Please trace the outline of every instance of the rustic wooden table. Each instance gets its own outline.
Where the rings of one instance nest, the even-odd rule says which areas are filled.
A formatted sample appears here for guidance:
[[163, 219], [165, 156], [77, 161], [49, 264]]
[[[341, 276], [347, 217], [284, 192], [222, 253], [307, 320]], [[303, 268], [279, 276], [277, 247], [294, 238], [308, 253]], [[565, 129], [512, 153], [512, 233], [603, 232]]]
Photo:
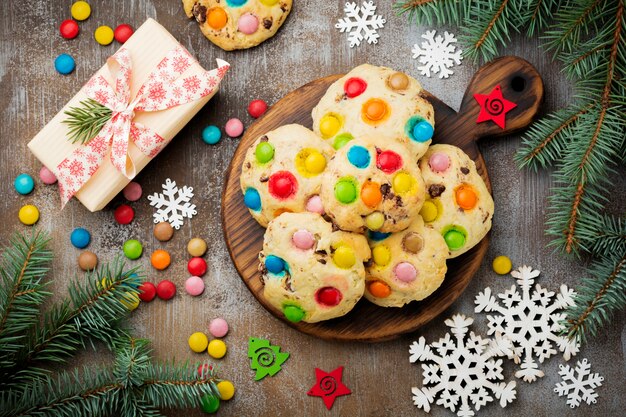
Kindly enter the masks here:
[[[179, 0], [90, 0], [93, 12], [88, 21], [81, 23], [81, 36], [69, 42], [58, 36], [58, 24], [69, 16], [70, 0], [16, 0], [3, 2], [0, 31], [0, 91], [3, 97], [0, 128], [0, 206], [4, 223], [1, 241], [4, 245], [13, 231], [27, 229], [16, 220], [19, 206], [31, 202], [41, 209], [40, 227], [51, 232], [55, 256], [53, 289], [57, 297], [66, 293], [67, 282], [79, 273], [76, 262], [78, 251], [69, 244], [69, 232], [80, 225], [92, 231], [93, 239], [90, 249], [107, 261], [120, 253], [122, 242], [131, 237], [142, 240], [146, 254], [160, 247], [172, 252], [173, 264], [165, 272], [154, 272], [146, 255], [133, 264], [143, 264], [151, 280], [171, 279], [181, 288], [187, 276], [185, 242], [196, 235], [209, 242], [207, 292], [194, 299], [180, 292], [173, 301], [147, 303], [133, 313], [131, 321], [138, 335], [152, 339], [155, 356], [161, 359], [198, 360], [187, 348], [187, 336], [195, 331], [205, 331], [211, 318], [223, 316], [231, 325], [227, 356], [218, 362], [221, 375], [235, 382], [237, 393], [233, 400], [223, 404], [219, 414], [237, 416], [385, 416], [424, 415], [412, 404], [410, 387], [421, 384], [420, 367], [408, 363], [408, 345], [422, 334], [429, 342], [445, 334], [444, 319], [456, 312], [476, 317], [475, 330], [486, 332], [486, 316], [473, 314], [473, 297], [487, 285], [498, 291], [512, 285], [512, 278], [495, 276], [489, 262], [498, 254], [508, 254], [516, 265], [529, 264], [542, 271], [541, 284], [555, 290], [561, 282], [573, 286], [584, 272], [580, 262], [552, 254], [543, 231], [549, 192], [553, 184], [548, 172], [518, 171], [512, 158], [520, 143], [519, 136], [485, 141], [481, 147], [489, 169], [496, 205], [490, 250], [478, 274], [460, 299], [439, 318], [417, 332], [392, 342], [369, 344], [327, 342], [298, 333], [270, 315], [253, 298], [233, 268], [223, 241], [219, 209], [225, 170], [238, 142], [225, 137], [217, 146], [206, 146], [200, 138], [202, 128], [208, 124], [223, 125], [231, 116], [252, 123], [245, 110], [250, 98], [263, 98], [271, 104], [296, 87], [324, 75], [343, 72], [363, 62], [390, 66], [417, 76], [417, 66], [409, 50], [426, 28], [415, 27], [393, 13], [391, 1], [378, 1], [379, 11], [388, 20], [378, 44], [349, 49], [346, 39], [333, 25], [342, 14], [343, 0], [327, 2], [295, 0], [294, 11], [276, 37], [254, 49], [227, 53], [207, 42], [193, 21], [186, 19]], [[26, 148], [26, 144], [117, 48], [116, 44], [100, 47], [91, 36], [97, 26], [127, 23], [137, 27], [149, 16], [160, 22], [207, 67], [213, 67], [215, 58], [226, 59], [233, 65], [219, 93], [138, 177], [146, 195], [159, 190], [166, 177], [195, 188], [198, 215], [179, 230], [171, 241], [163, 245], [152, 237], [152, 209], [145, 198], [133, 204], [138, 216], [129, 227], [115, 224], [111, 207], [92, 214], [75, 200], [61, 212], [56, 188], [37, 183], [35, 193], [24, 198], [13, 191], [13, 178], [23, 171], [36, 177], [41, 165]], [[561, 358], [555, 356], [542, 366], [547, 376], [531, 385], [518, 380], [517, 400], [507, 408], [515, 416], [593, 415], [614, 416], [626, 408], [623, 392], [625, 323], [623, 314], [586, 345], [575, 359], [586, 357], [605, 378], [596, 406], [584, 405], [573, 411], [553, 391]], [[544, 78], [546, 90], [545, 112], [563, 106], [572, 98], [572, 88], [534, 40], [519, 39], [506, 52], [522, 56], [535, 65]], [[292, 355], [278, 376], [254, 383], [247, 356], [247, 338], [252, 336], [268, 338]], [[332, 411], [326, 411], [320, 399], [305, 395], [314, 382], [314, 367], [330, 370], [345, 365], [344, 381], [354, 394], [338, 399]], [[419, 78], [427, 89], [456, 109], [475, 67], [466, 61], [449, 80]], [[77, 70], [69, 76], [59, 76], [52, 67], [55, 56], [66, 51], [76, 57]], [[109, 361], [107, 353], [90, 351], [73, 360], [72, 364]], [[623, 214], [626, 186], [623, 180], [617, 186], [613, 208]], [[504, 413], [496, 403], [481, 410], [482, 415], [495, 416]], [[450, 413], [435, 405], [430, 414], [450, 417]], [[506, 376], [512, 376], [513, 366], [506, 365]], [[169, 411], [173, 417], [183, 412]]]

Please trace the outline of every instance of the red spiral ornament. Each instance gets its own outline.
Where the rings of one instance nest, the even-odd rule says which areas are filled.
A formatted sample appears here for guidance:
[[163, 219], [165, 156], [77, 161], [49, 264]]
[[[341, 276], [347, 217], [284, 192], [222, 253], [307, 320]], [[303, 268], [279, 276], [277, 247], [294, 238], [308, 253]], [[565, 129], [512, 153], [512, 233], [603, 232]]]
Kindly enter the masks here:
[[506, 113], [518, 106], [515, 103], [505, 99], [502, 94], [501, 88], [498, 84], [488, 95], [482, 94], [474, 94], [474, 97], [480, 107], [480, 109], [476, 123], [479, 123], [487, 121], [492, 121], [503, 130], [505, 127], [505, 121]]

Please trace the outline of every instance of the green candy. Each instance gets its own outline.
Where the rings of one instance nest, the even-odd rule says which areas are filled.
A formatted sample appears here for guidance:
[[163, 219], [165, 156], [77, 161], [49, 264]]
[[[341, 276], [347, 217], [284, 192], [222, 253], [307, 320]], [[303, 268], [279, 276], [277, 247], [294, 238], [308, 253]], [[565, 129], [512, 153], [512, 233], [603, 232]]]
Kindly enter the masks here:
[[287, 305], [283, 308], [283, 312], [286, 318], [290, 321], [296, 323], [301, 322], [305, 315], [305, 313], [300, 307], [293, 305]]
[[274, 156], [274, 147], [270, 143], [266, 142], [262, 142], [257, 145], [255, 152], [256, 158], [259, 163], [266, 163], [272, 160]]
[[356, 186], [353, 179], [349, 178], [342, 178], [336, 183], [334, 191], [335, 191], [335, 196], [338, 201], [342, 203], [347, 204], [351, 203], [355, 201], [357, 196], [357, 191]]
[[354, 139], [352, 135], [348, 133], [343, 133], [335, 137], [333, 144], [334, 150], [338, 150], [344, 146], [351, 140]]
[[141, 244], [138, 240], [134, 239], [130, 239], [125, 242], [123, 246], [123, 251], [125, 256], [129, 259], [134, 260], [139, 258], [142, 254], [143, 249]]
[[446, 243], [450, 250], [454, 251], [462, 248], [465, 244], [466, 239], [464, 234], [458, 230], [452, 229], [444, 234], [444, 239]]
[[208, 414], [212, 414], [217, 412], [220, 406], [220, 401], [218, 397], [214, 395], [210, 394], [206, 394], [201, 397], [201, 407], [202, 411]]

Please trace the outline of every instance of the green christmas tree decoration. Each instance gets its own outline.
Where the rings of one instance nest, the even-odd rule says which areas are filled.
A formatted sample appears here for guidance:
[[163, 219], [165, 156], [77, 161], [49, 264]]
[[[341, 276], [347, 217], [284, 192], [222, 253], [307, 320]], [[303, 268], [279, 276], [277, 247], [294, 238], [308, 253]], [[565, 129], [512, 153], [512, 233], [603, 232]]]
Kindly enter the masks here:
[[550, 245], [567, 254], [589, 254], [596, 259], [577, 289], [575, 305], [567, 310], [566, 333], [571, 337], [584, 341], [587, 334], [593, 336], [598, 329], [626, 306], [624, 263], [626, 259], [626, 232], [623, 219], [605, 213], [617, 167], [626, 163], [626, 6], [624, 0], [587, 0], [567, 1], [545, 0], [402, 0], [395, 3], [396, 10], [418, 24], [457, 24], [462, 33], [458, 40], [465, 45], [465, 55], [475, 61], [492, 59], [509, 43], [511, 34], [522, 31], [529, 36], [539, 35], [546, 52], [562, 64], [564, 74], [574, 83], [575, 91], [573, 102], [565, 108], [551, 113], [534, 123], [523, 137], [522, 146], [515, 158], [519, 166], [534, 170], [554, 168], [555, 185], [549, 198], [549, 210], [546, 231], [552, 238]]
[[249, 343], [248, 356], [251, 360], [251, 369], [256, 371], [255, 377], [255, 381], [259, 381], [267, 376], [275, 376], [281, 369], [282, 364], [289, 358], [289, 353], [280, 351], [281, 349], [279, 346], [271, 345], [268, 340], [256, 338], [250, 338]]

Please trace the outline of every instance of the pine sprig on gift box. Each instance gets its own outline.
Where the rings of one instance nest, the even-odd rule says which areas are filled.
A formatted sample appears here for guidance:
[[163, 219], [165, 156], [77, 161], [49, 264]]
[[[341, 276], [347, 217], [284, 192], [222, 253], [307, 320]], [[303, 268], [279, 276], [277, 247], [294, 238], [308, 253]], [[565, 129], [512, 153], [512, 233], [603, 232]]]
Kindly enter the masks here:
[[68, 140], [74, 143], [79, 142], [83, 144], [87, 143], [97, 135], [105, 124], [112, 118], [112, 110], [104, 106], [92, 99], [88, 99], [80, 102], [80, 106], [76, 107], [72, 107], [64, 113], [69, 117], [61, 122], [69, 126], [68, 136]]

